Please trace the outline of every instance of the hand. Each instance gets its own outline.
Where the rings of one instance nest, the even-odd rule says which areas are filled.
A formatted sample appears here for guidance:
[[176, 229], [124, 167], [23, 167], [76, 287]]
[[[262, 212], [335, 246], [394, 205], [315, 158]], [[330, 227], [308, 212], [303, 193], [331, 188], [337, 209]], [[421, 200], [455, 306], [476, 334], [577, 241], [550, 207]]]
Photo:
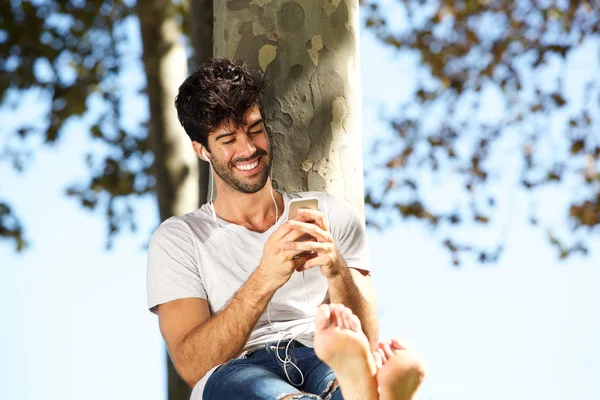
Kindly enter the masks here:
[[302, 252], [285, 248], [285, 243], [296, 240], [304, 234], [292, 228], [291, 220], [280, 226], [266, 241], [263, 250], [263, 254], [258, 268], [257, 269], [262, 275], [267, 285], [272, 286], [273, 290], [277, 290], [287, 282], [295, 271], [303, 266], [307, 260], [315, 256], [310, 254], [298, 254]]
[[[319, 210], [303, 209], [298, 209], [299, 218], [288, 222], [294, 230], [298, 232], [302, 235], [307, 234], [313, 237], [317, 241], [305, 241], [299, 242], [287, 241], [284, 246], [285, 250], [290, 250], [316, 253], [316, 257], [314, 254], [297, 270], [302, 271], [316, 266], [320, 266], [321, 273], [327, 278], [332, 278], [338, 275], [345, 264], [324, 221], [323, 215]], [[312, 220], [312, 223], [307, 222]]]

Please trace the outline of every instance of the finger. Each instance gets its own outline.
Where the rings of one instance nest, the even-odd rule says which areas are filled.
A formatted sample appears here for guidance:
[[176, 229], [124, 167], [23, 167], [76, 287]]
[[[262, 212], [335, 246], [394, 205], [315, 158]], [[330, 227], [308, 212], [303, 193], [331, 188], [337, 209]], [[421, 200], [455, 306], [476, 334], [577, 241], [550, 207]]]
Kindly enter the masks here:
[[311, 262], [314, 259], [318, 257], [318, 254], [314, 253], [300, 253], [300, 254], [296, 256], [303, 258], [304, 262], [296, 268], [297, 273], [298, 272], [302, 272], [317, 267], [319, 267], [323, 264], [317, 263], [315, 264]]
[[[303, 258], [305, 262], [305, 263], [312, 259], [317, 257], [319, 255], [315, 252], [294, 252], [295, 256], [292, 258], [296, 259], [299, 258]], [[300, 269], [301, 271], [303, 266], [304, 267], [304, 264], [300, 266], [302, 268]], [[303, 268], [306, 269], [311, 269], [309, 268]]]
[[306, 267], [306, 265], [301, 265], [303, 266], [299, 266], [296, 270], [298, 272], [304, 272], [311, 269], [311, 268], [315, 268], [313, 267]]
[[[310, 252], [292, 249], [286, 249], [282, 246], [280, 251], [282, 259], [282, 261], [295, 261], [302, 258], [303, 263], [317, 256], [318, 254], [314, 254]], [[296, 265], [296, 267], [303, 266], [301, 265]]]
[[328, 228], [325, 222], [324, 216], [322, 212], [318, 210], [314, 210], [306, 208], [303, 208], [298, 210], [298, 215], [311, 219], [313, 219], [318, 226], [322, 229], [327, 231], [329, 229]]
[[331, 263], [331, 259], [326, 255], [316, 255], [318, 256], [313, 258], [309, 260], [308, 260], [304, 266], [304, 269], [309, 269], [318, 266], [328, 265]]
[[293, 226], [289, 223], [291, 222], [289, 221], [284, 223], [270, 236], [275, 240], [282, 240], [280, 239], [286, 236], [286, 235], [294, 230]]
[[300, 254], [290, 253], [285, 257], [289, 259], [288, 260], [292, 261], [295, 271], [301, 271], [305, 269], [304, 266], [311, 255], [309, 254]]
[[290, 219], [290, 220], [301, 221], [299, 222], [315, 223], [314, 217], [313, 219], [312, 217], [305, 215], [298, 215], [295, 217]]
[[[302, 236], [307, 234], [293, 229], [288, 233], [281, 238], [281, 239], [285, 239], [290, 241], [294, 241], [301, 237]], [[303, 222], [305, 223], [312, 224], [315, 222], [312, 217], [304, 216], [299, 215], [289, 221], [294, 221]]]
[[310, 241], [303, 241], [299, 242], [285, 242], [282, 249], [289, 250], [309, 251], [322, 252], [326, 252], [331, 250], [331, 245], [330, 243]]
[[312, 236], [298, 230], [293, 229], [293, 226], [292, 229], [280, 238], [276, 240], [284, 241], [288, 241], [292, 242], [297, 240], [303, 236], [310, 236], [310, 239], [314, 239]]
[[289, 222], [293, 229], [303, 232], [310, 235], [314, 237], [320, 241], [327, 242], [331, 241], [331, 235], [326, 231], [325, 231], [318, 226], [313, 224], [308, 223], [299, 221], [291, 220]]
[[310, 250], [310, 249], [305, 250], [301, 248], [297, 248], [293, 247], [289, 248], [285, 244], [285, 243], [280, 246], [280, 251], [284, 256], [285, 259], [288, 260], [302, 254], [303, 256], [312, 255], [309, 257], [307, 257], [307, 260], [315, 257], [318, 256], [318, 252]]

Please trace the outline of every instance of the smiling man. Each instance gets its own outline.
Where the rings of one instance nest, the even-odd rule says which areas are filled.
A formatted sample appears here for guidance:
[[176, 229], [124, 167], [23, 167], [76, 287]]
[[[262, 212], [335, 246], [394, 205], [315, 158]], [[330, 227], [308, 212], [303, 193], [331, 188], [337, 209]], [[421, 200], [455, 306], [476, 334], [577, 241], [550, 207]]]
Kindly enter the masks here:
[[[367, 263], [364, 224], [350, 204], [324, 193], [313, 192], [289, 193], [273, 189], [271, 179], [272, 151], [262, 108], [262, 95], [265, 85], [263, 73], [248, 68], [242, 63], [224, 59], [213, 59], [203, 65], [182, 83], [175, 103], [180, 121], [190, 138], [196, 155], [211, 165], [218, 194], [215, 200], [188, 214], [168, 219], [157, 229], [150, 243], [148, 259], [148, 303], [150, 310], [158, 314], [160, 328], [178, 373], [193, 389], [192, 400], [239, 399], [410, 399], [422, 379], [423, 371], [419, 356], [397, 340], [377, 344], [378, 331], [375, 300]], [[305, 197], [318, 197], [319, 210], [302, 210], [293, 220], [287, 221], [290, 200]], [[296, 242], [303, 235], [310, 235], [313, 240]]]

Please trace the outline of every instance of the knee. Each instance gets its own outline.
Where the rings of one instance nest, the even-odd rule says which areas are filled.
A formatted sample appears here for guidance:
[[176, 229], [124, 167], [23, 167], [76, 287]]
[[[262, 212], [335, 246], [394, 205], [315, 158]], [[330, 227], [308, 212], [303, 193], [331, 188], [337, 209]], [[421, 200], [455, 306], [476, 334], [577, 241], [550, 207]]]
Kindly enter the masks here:
[[326, 388], [322, 394], [321, 393], [321, 398], [325, 400], [327, 400], [331, 399], [339, 388], [339, 385], [337, 381], [337, 378], [335, 378], [329, 382]]

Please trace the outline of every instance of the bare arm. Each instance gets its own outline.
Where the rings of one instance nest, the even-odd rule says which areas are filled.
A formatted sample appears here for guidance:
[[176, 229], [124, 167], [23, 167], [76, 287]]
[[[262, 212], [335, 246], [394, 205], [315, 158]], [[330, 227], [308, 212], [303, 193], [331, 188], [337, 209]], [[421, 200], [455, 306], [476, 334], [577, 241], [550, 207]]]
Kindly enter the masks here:
[[296, 240], [302, 234], [292, 230], [289, 224], [283, 224], [272, 235], [265, 244], [260, 265], [220, 312], [211, 317], [207, 301], [203, 299], [193, 298], [180, 299], [165, 303], [158, 307], [160, 329], [169, 349], [172, 360], [180, 376], [192, 387], [212, 368], [235, 357], [241, 352], [253, 329], [275, 292], [288, 281], [295, 270], [306, 262], [306, 257], [293, 258], [299, 253], [283, 249], [282, 240]]
[[377, 349], [379, 331], [378, 327], [377, 310], [376, 300], [370, 276], [364, 271], [352, 268], [348, 268], [344, 263], [338, 274], [332, 277], [328, 278], [329, 294], [330, 302], [343, 304], [351, 309], [361, 322], [363, 332], [365, 333], [373, 350]]
[[210, 317], [207, 301], [203, 299], [179, 299], [158, 306], [159, 321], [161, 332], [166, 342], [175, 367], [182, 378], [192, 387], [212, 368], [237, 356], [242, 350], [248, 339], [253, 328], [256, 324], [276, 290], [266, 286], [258, 268], [232, 298], [228, 305], [220, 312]]
[[329, 299], [331, 303], [340, 303], [352, 309], [353, 313], [360, 319], [363, 331], [367, 337], [373, 350], [377, 349], [378, 339], [378, 327], [376, 299], [370, 276], [367, 271], [354, 268], [349, 268], [339, 251], [320, 211], [306, 209], [302, 209], [297, 212], [306, 219], [314, 223], [308, 223], [304, 221], [294, 221], [290, 223], [297, 231], [313, 236], [318, 242], [306, 242], [286, 243], [285, 247], [291, 249], [317, 252], [317, 256], [308, 261], [302, 268], [306, 269], [319, 266], [322, 274], [327, 278], [328, 283]]

